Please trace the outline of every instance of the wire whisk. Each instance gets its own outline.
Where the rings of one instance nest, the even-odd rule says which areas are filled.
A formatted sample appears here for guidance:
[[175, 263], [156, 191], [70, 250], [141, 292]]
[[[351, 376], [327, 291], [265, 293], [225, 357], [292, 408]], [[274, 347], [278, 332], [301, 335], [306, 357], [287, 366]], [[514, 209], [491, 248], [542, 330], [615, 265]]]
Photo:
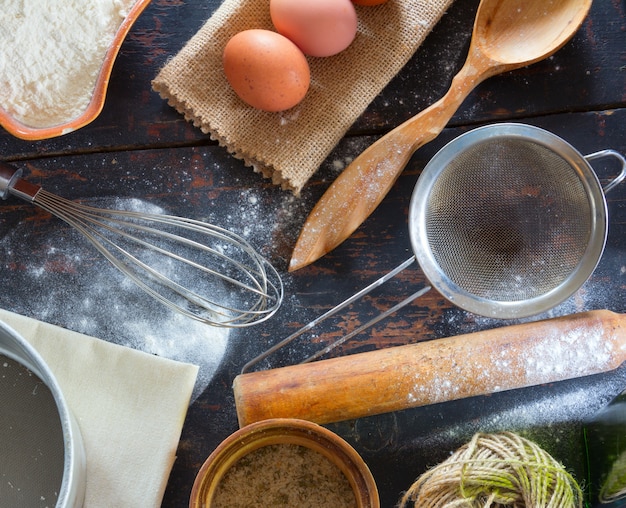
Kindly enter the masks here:
[[120, 210], [102, 209], [67, 200], [21, 178], [21, 170], [0, 162], [0, 198], [5, 199], [12, 195], [34, 204], [61, 219], [78, 231], [115, 267], [149, 295], [166, 306], [188, 317], [214, 326], [235, 328], [251, 326], [269, 319], [281, 306], [284, 291], [281, 278], [276, 269], [242, 237], [226, 229], [197, 220], [169, 215]]

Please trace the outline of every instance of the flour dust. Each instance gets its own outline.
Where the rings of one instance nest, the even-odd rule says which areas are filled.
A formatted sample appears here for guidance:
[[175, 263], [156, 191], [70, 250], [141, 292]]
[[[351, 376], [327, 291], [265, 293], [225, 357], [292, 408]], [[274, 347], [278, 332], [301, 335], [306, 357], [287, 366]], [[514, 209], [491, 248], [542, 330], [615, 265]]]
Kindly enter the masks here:
[[[49, 227], [40, 228], [31, 221], [23, 221], [0, 239], [0, 254], [5, 270], [11, 268], [11, 291], [0, 296], [0, 305], [8, 310], [124, 346], [174, 360], [199, 365], [198, 379], [192, 397], [197, 398], [211, 381], [226, 351], [230, 334], [229, 329], [210, 326], [170, 310], [149, 296], [111, 265], [77, 232], [58, 219], [51, 218]], [[110, 199], [94, 205], [103, 207], [153, 213], [164, 213], [161, 209], [137, 199], [118, 199], [111, 203]], [[30, 245], [24, 245], [24, 237], [29, 239]]]

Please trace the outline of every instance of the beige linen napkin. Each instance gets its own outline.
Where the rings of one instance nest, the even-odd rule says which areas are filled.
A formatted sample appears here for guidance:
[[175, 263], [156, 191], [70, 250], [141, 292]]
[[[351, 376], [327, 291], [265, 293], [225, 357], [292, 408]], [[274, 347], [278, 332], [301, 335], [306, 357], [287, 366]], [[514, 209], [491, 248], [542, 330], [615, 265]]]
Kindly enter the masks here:
[[55, 375], [69, 407], [79, 424], [87, 457], [85, 508], [115, 508], [120, 507], [151, 508], [160, 506], [169, 474], [171, 470], [198, 368], [195, 366], [157, 357], [6, 311], [0, 309], [0, 318], [34, 346]]
[[273, 29], [269, 12], [269, 0], [225, 0], [213, 15], [176, 56], [166, 64], [153, 81], [153, 88], [188, 120], [215, 139], [231, 153], [275, 183], [298, 194], [348, 129], [376, 96], [407, 62], [449, 6], [453, 0], [390, 0], [385, 4], [374, 7], [357, 6], [359, 25], [357, 36], [349, 48], [335, 56], [326, 58], [308, 58], [311, 70], [311, 87], [306, 97], [298, 106], [281, 113], [268, 113], [253, 109], [238, 99], [225, 79], [222, 67], [222, 53], [227, 40], [240, 31], [253, 28]]

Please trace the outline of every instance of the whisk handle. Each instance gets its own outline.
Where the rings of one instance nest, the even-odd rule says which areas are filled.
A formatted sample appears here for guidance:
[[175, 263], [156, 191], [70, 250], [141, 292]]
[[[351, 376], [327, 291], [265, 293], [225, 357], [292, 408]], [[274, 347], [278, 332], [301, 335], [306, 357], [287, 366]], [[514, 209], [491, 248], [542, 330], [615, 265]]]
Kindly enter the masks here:
[[17, 179], [19, 179], [21, 175], [21, 170], [3, 162], [0, 162], [0, 198], [5, 199], [9, 198], [10, 190], [14, 185]]
[[238, 375], [233, 385], [240, 426], [269, 418], [299, 418], [322, 424], [357, 418], [436, 403], [548, 383], [610, 371], [620, 366], [626, 357], [626, 316], [606, 310], [598, 310], [556, 318], [509, 326], [442, 339], [426, 341], [310, 363]]
[[37, 193], [41, 187], [21, 179], [22, 170], [8, 164], [0, 161], [0, 198], [7, 199], [10, 195], [14, 195], [29, 202], [34, 200]]

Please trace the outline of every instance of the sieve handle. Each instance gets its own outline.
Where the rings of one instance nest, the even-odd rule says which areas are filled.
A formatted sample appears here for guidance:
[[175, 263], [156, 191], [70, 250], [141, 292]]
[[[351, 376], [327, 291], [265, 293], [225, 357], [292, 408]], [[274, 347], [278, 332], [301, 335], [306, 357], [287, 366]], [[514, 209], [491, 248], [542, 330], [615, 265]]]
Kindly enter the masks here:
[[600, 151], [587, 155], [584, 157], [588, 162], [608, 157], [612, 157], [617, 159], [621, 165], [621, 171], [613, 180], [603, 187], [603, 192], [606, 194], [623, 181], [626, 176], [626, 159], [623, 155], [616, 151], [611, 149], [608, 149]]
[[577, 314], [488, 330], [443, 339], [431, 340], [315, 362], [238, 375], [233, 385], [236, 406], [240, 427], [263, 419], [282, 417], [303, 419], [323, 424], [464, 398], [549, 383], [609, 371], [619, 367], [626, 358], [626, 316], [606, 310], [596, 310]]
[[[241, 370], [242, 374], [251, 370], [253, 366], [266, 359], [281, 349], [287, 346], [303, 334], [312, 330], [324, 321], [338, 313], [385, 283], [407, 268], [416, 261], [416, 257], [412, 256], [392, 270], [348, 298], [281, 341], [246, 363]], [[402, 301], [371, 319], [364, 324], [338, 339], [304, 360], [300, 363], [307, 363], [318, 359], [352, 338], [409, 304], [429, 291], [432, 287], [426, 286]]]

